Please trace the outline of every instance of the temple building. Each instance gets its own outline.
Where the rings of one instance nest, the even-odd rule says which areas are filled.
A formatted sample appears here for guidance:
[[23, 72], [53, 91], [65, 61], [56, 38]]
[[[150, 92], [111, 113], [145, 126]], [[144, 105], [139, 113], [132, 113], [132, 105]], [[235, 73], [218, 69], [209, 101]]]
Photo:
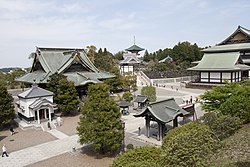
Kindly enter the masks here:
[[30, 72], [25, 75], [21, 77], [16, 79], [18, 81], [32, 84], [33, 83], [42, 84], [46, 83], [51, 75], [55, 73], [61, 73], [66, 76], [69, 81], [73, 81], [76, 88], [80, 97], [85, 94], [88, 84], [101, 82], [105, 79], [111, 78], [116, 76], [109, 73], [102, 71], [98, 70], [88, 58], [84, 49], [68, 48], [47, 48], [37, 47], [35, 52], [30, 55], [33, 57], [33, 63]]
[[145, 119], [145, 134], [148, 138], [149, 137], [153, 135], [150, 130], [151, 124], [150, 122], [156, 122], [157, 124], [157, 140], [162, 140], [167, 131], [166, 124], [167, 123], [173, 121], [173, 128], [178, 126], [178, 118], [179, 116], [184, 117], [190, 114], [190, 113], [183, 109], [175, 102], [174, 98], [170, 98], [165, 100], [150, 103], [149, 105], [140, 112], [134, 115], [134, 117], [144, 117]]
[[140, 55], [139, 52], [144, 50], [144, 49], [134, 44], [130, 47], [124, 50], [129, 52], [131, 53], [124, 53], [123, 56], [123, 60], [119, 62], [120, 68], [120, 73], [123, 75], [128, 72], [131, 72], [133, 76], [135, 72], [135, 66], [141, 63], [141, 60], [136, 57]]
[[230, 35], [230, 36], [220, 43], [212, 47], [209, 47], [203, 50], [204, 55], [200, 62], [195, 66], [188, 69], [189, 70], [198, 72], [198, 82], [205, 83], [224, 83], [225, 81], [232, 82], [237, 82], [249, 78], [250, 74], [250, 34], [250, 30], [247, 29], [239, 26], [234, 33]]
[[33, 84], [31, 88], [17, 95], [19, 99], [16, 103], [18, 111], [18, 117], [28, 122], [36, 121], [37, 124], [39, 124], [43, 121], [47, 121], [51, 122], [51, 121], [54, 116], [54, 110], [56, 106], [57, 105], [53, 103], [53, 97], [54, 93], [39, 87], [35, 84]]

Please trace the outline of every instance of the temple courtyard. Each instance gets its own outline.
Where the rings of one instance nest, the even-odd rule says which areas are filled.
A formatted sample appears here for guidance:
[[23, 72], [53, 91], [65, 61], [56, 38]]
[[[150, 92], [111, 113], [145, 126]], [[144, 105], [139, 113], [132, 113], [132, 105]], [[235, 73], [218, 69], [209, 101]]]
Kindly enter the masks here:
[[[0, 158], [0, 166], [7, 167], [19, 167], [23, 166], [36, 167], [56, 166], [73, 167], [81, 166], [92, 167], [104, 167], [110, 165], [115, 155], [97, 155], [91, 151], [88, 145], [81, 145], [77, 142], [78, 138], [76, 128], [78, 120], [79, 122], [80, 113], [75, 113], [75, 116], [63, 117], [63, 124], [55, 129], [43, 131], [40, 129], [29, 129], [23, 130], [19, 128], [15, 128], [15, 135], [10, 135], [9, 130], [1, 131], [0, 138], [0, 145], [6, 144], [8, 151], [9, 157]], [[154, 134], [154, 128], [151, 128], [151, 137], [147, 138], [144, 134], [145, 118], [136, 118], [132, 115], [138, 113], [138, 110], [133, 110], [133, 106], [129, 108], [130, 115], [123, 115], [122, 119], [125, 123], [125, 145], [132, 144], [135, 146], [151, 145], [160, 146], [162, 141], [157, 141], [156, 137]], [[179, 83], [170, 83], [162, 87], [156, 87], [157, 100], [159, 100], [174, 97], [177, 103], [181, 104], [192, 96], [193, 99], [207, 90], [195, 89], [189, 89], [181, 87]], [[197, 117], [200, 117], [203, 113], [198, 104], [195, 107]], [[179, 124], [184, 123], [181, 117], [179, 120]], [[141, 135], [139, 135], [139, 126], [141, 130]], [[169, 129], [172, 125], [172, 122], [169, 123]], [[139, 89], [136, 93], [137, 95], [140, 91], [140, 86]], [[192, 121], [193, 118], [189, 118], [188, 121]]]

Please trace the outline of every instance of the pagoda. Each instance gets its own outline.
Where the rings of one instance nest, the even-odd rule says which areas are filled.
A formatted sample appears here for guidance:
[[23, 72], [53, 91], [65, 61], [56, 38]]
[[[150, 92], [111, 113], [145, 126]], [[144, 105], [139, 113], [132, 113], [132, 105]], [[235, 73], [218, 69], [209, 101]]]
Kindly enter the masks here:
[[130, 47], [124, 50], [130, 53], [124, 53], [123, 56], [123, 60], [119, 62], [120, 68], [120, 72], [123, 76], [126, 73], [131, 72], [133, 76], [135, 72], [135, 68], [133, 68], [137, 65], [135, 64], [140, 64], [141, 62], [141, 61], [137, 56], [141, 55], [139, 53], [139, 52], [144, 50], [144, 49], [140, 47], [135, 44], [135, 36], [134, 39], [134, 44]]

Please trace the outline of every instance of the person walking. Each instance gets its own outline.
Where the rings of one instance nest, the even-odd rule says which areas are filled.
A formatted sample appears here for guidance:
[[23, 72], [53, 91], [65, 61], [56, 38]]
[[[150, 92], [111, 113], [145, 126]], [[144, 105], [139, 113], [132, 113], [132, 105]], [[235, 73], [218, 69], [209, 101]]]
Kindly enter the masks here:
[[10, 129], [10, 134], [13, 135], [15, 133], [14, 130], [13, 126], [11, 126]]
[[6, 157], [8, 157], [6, 145], [4, 144], [2, 148], [2, 156], [3, 158], [5, 154]]
[[51, 126], [49, 121], [47, 125], [50, 130], [51, 130]]

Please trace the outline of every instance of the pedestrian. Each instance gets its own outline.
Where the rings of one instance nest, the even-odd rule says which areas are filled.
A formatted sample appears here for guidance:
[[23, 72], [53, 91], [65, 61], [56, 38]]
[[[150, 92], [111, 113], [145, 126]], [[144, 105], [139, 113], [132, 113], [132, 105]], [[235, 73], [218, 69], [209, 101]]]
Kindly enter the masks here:
[[10, 128], [10, 134], [13, 135], [15, 133], [12, 125]]
[[138, 127], [138, 134], [140, 137], [141, 133], [141, 129], [142, 128]]
[[190, 98], [190, 103], [192, 103], [192, 95]]
[[6, 157], [8, 157], [6, 145], [4, 144], [2, 148], [2, 156], [3, 158], [5, 154]]
[[49, 129], [51, 130], [50, 122], [47, 123], [49, 124], [47, 124]]

